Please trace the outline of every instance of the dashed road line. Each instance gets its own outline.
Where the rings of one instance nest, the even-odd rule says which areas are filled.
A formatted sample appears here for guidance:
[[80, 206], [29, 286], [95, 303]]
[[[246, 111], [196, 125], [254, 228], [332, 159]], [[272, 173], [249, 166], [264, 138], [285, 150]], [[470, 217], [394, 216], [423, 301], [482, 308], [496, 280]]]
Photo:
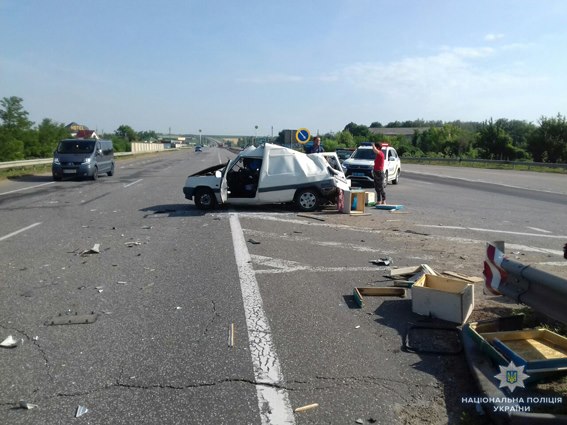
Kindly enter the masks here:
[[122, 187], [126, 188], [131, 186], [142, 181], [144, 179], [139, 179], [135, 181], [125, 185]]
[[435, 225], [419, 224], [415, 225], [419, 227], [434, 228], [444, 229], [459, 230], [465, 230], [481, 232], [500, 233], [505, 234], [509, 234], [521, 236], [528, 236], [549, 238], [558, 239], [567, 239], [567, 235], [554, 235], [535, 233], [519, 232], [502, 230], [494, 229], [476, 228], [472, 227], [452, 226]]
[[56, 182], [47, 182], [49, 183], [38, 184], [40, 185], [29, 186], [24, 188], [16, 189], [11, 191], [0, 193], [0, 196], [18, 192], [35, 188], [41, 187], [47, 185], [53, 184]]
[[6, 235], [2, 237], [0, 237], [0, 241], [2, 241], [18, 234], [24, 232], [41, 224], [43, 223], [39, 222], [38, 222], [31, 225]]

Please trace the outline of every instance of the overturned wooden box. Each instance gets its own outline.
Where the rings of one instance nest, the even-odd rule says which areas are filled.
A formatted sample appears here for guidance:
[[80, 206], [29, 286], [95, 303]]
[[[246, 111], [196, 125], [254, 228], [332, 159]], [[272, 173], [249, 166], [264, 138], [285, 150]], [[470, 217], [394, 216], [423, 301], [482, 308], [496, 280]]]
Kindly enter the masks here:
[[496, 348], [508, 359], [512, 361], [518, 366], [525, 365], [527, 370], [567, 370], [567, 338], [564, 337], [544, 328], [528, 329], [513, 331], [491, 332], [483, 333], [482, 336]]
[[473, 311], [474, 305], [474, 289], [472, 284], [458, 280], [448, 278], [429, 274], [425, 274], [416, 281], [411, 290], [412, 296], [412, 311], [418, 314], [433, 317], [452, 322], [461, 324], [465, 323]]

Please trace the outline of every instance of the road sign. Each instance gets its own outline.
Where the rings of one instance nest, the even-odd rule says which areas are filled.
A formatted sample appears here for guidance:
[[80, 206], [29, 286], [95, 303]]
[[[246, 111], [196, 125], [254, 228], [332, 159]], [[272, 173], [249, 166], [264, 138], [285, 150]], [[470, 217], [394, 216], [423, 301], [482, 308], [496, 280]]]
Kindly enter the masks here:
[[295, 136], [298, 143], [303, 144], [307, 143], [310, 139], [310, 131], [306, 128], [301, 128], [296, 131], [296, 132]]

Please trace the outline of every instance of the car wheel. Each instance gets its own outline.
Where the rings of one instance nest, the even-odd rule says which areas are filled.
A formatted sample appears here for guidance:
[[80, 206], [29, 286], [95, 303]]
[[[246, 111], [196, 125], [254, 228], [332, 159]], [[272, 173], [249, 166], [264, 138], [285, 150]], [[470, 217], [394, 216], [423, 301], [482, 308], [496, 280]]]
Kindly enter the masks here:
[[216, 205], [216, 200], [214, 194], [212, 191], [213, 190], [201, 188], [196, 191], [194, 199], [195, 199], [195, 205], [200, 209], [205, 210], [209, 210], [213, 209]]
[[295, 202], [297, 206], [301, 211], [308, 212], [314, 211], [318, 206], [320, 201], [320, 197], [318, 193], [313, 189], [303, 189], [297, 193], [295, 198]]
[[400, 171], [398, 168], [395, 179], [391, 182], [394, 184], [398, 184], [399, 183]]
[[109, 170], [107, 173], [107, 175], [110, 177], [114, 175], [114, 169], [115, 167], [113, 163], [111, 166], [110, 172]]
[[57, 175], [53, 175], [53, 180], [56, 181], [61, 181], [62, 179], [62, 177]]
[[93, 171], [92, 178], [92, 180], [98, 180], [98, 167], [95, 167]]
[[384, 174], [384, 186], [387, 186], [389, 182], [388, 179], [389, 175], [388, 177], [388, 171], [385, 171]]

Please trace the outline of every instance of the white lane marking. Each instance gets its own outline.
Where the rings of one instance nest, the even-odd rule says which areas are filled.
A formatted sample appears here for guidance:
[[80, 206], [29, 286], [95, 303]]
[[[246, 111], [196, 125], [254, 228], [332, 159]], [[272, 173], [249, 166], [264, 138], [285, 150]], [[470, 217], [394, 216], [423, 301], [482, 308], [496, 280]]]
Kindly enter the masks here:
[[37, 185], [27, 187], [6, 192], [0, 193], [0, 196], [17, 192], [31, 189], [44, 186], [47, 185], [53, 184], [56, 182], [47, 182], [49, 183], [45, 183]]
[[491, 229], [480, 228], [466, 227], [452, 226], [432, 225], [418, 224], [415, 226], [428, 228], [455, 229], [466, 230], [484, 232], [510, 234], [522, 236], [529, 236], [549, 238], [558, 239], [566, 239], [567, 236], [563, 235], [545, 235], [533, 233], [519, 232]]
[[366, 246], [365, 246], [337, 241], [336, 242], [330, 241], [317, 241], [305, 236], [301, 236], [298, 234], [285, 234], [267, 232], [250, 229], [246, 229], [246, 234], [262, 238], [279, 239], [285, 241], [307, 243], [318, 246], [342, 249], [347, 249], [359, 252], [368, 252], [392, 255], [397, 253], [399, 251], [384, 249], [376, 249]]
[[260, 414], [262, 424], [295, 424], [294, 416], [286, 389], [283, 386], [283, 376], [279, 360], [276, 353], [269, 323], [263, 308], [263, 304], [254, 269], [251, 264], [251, 260], [237, 213], [230, 213], [230, 223], [236, 262], [240, 281], [248, 334], [250, 351], [252, 360]]
[[143, 180], [144, 179], [139, 179], [135, 181], [123, 186], [125, 188], [129, 187]]
[[[305, 225], [325, 227], [355, 231], [361, 231], [359, 232], [380, 234], [383, 231], [374, 229], [362, 227], [355, 227], [346, 225], [326, 223], [316, 222], [312, 220], [308, 219], [303, 220], [286, 218], [282, 215], [276, 216], [263, 213], [239, 213], [239, 216], [245, 218], [251, 218], [288, 223], [291, 224]], [[294, 216], [294, 214], [285, 214], [288, 217]], [[217, 215], [219, 218], [225, 215]]]
[[553, 232], [544, 229], [533, 227], [531, 227], [527, 226], [528, 229], [532, 229], [532, 230], [540, 232], [550, 234], [548, 233], [552, 233]]
[[303, 264], [298, 262], [256, 255], [252, 255], [251, 258], [255, 264], [267, 267], [271, 267], [272, 269], [255, 270], [255, 274], [274, 274], [287, 273], [299, 271], [318, 272], [346, 272], [367, 271], [371, 272], [388, 270], [388, 268], [375, 266], [373, 267], [314, 267], [310, 265]]
[[43, 223], [39, 222], [38, 222], [31, 225], [16, 231], [2, 237], [0, 237], [0, 241], [2, 241], [18, 234], [28, 230], [41, 224]]

